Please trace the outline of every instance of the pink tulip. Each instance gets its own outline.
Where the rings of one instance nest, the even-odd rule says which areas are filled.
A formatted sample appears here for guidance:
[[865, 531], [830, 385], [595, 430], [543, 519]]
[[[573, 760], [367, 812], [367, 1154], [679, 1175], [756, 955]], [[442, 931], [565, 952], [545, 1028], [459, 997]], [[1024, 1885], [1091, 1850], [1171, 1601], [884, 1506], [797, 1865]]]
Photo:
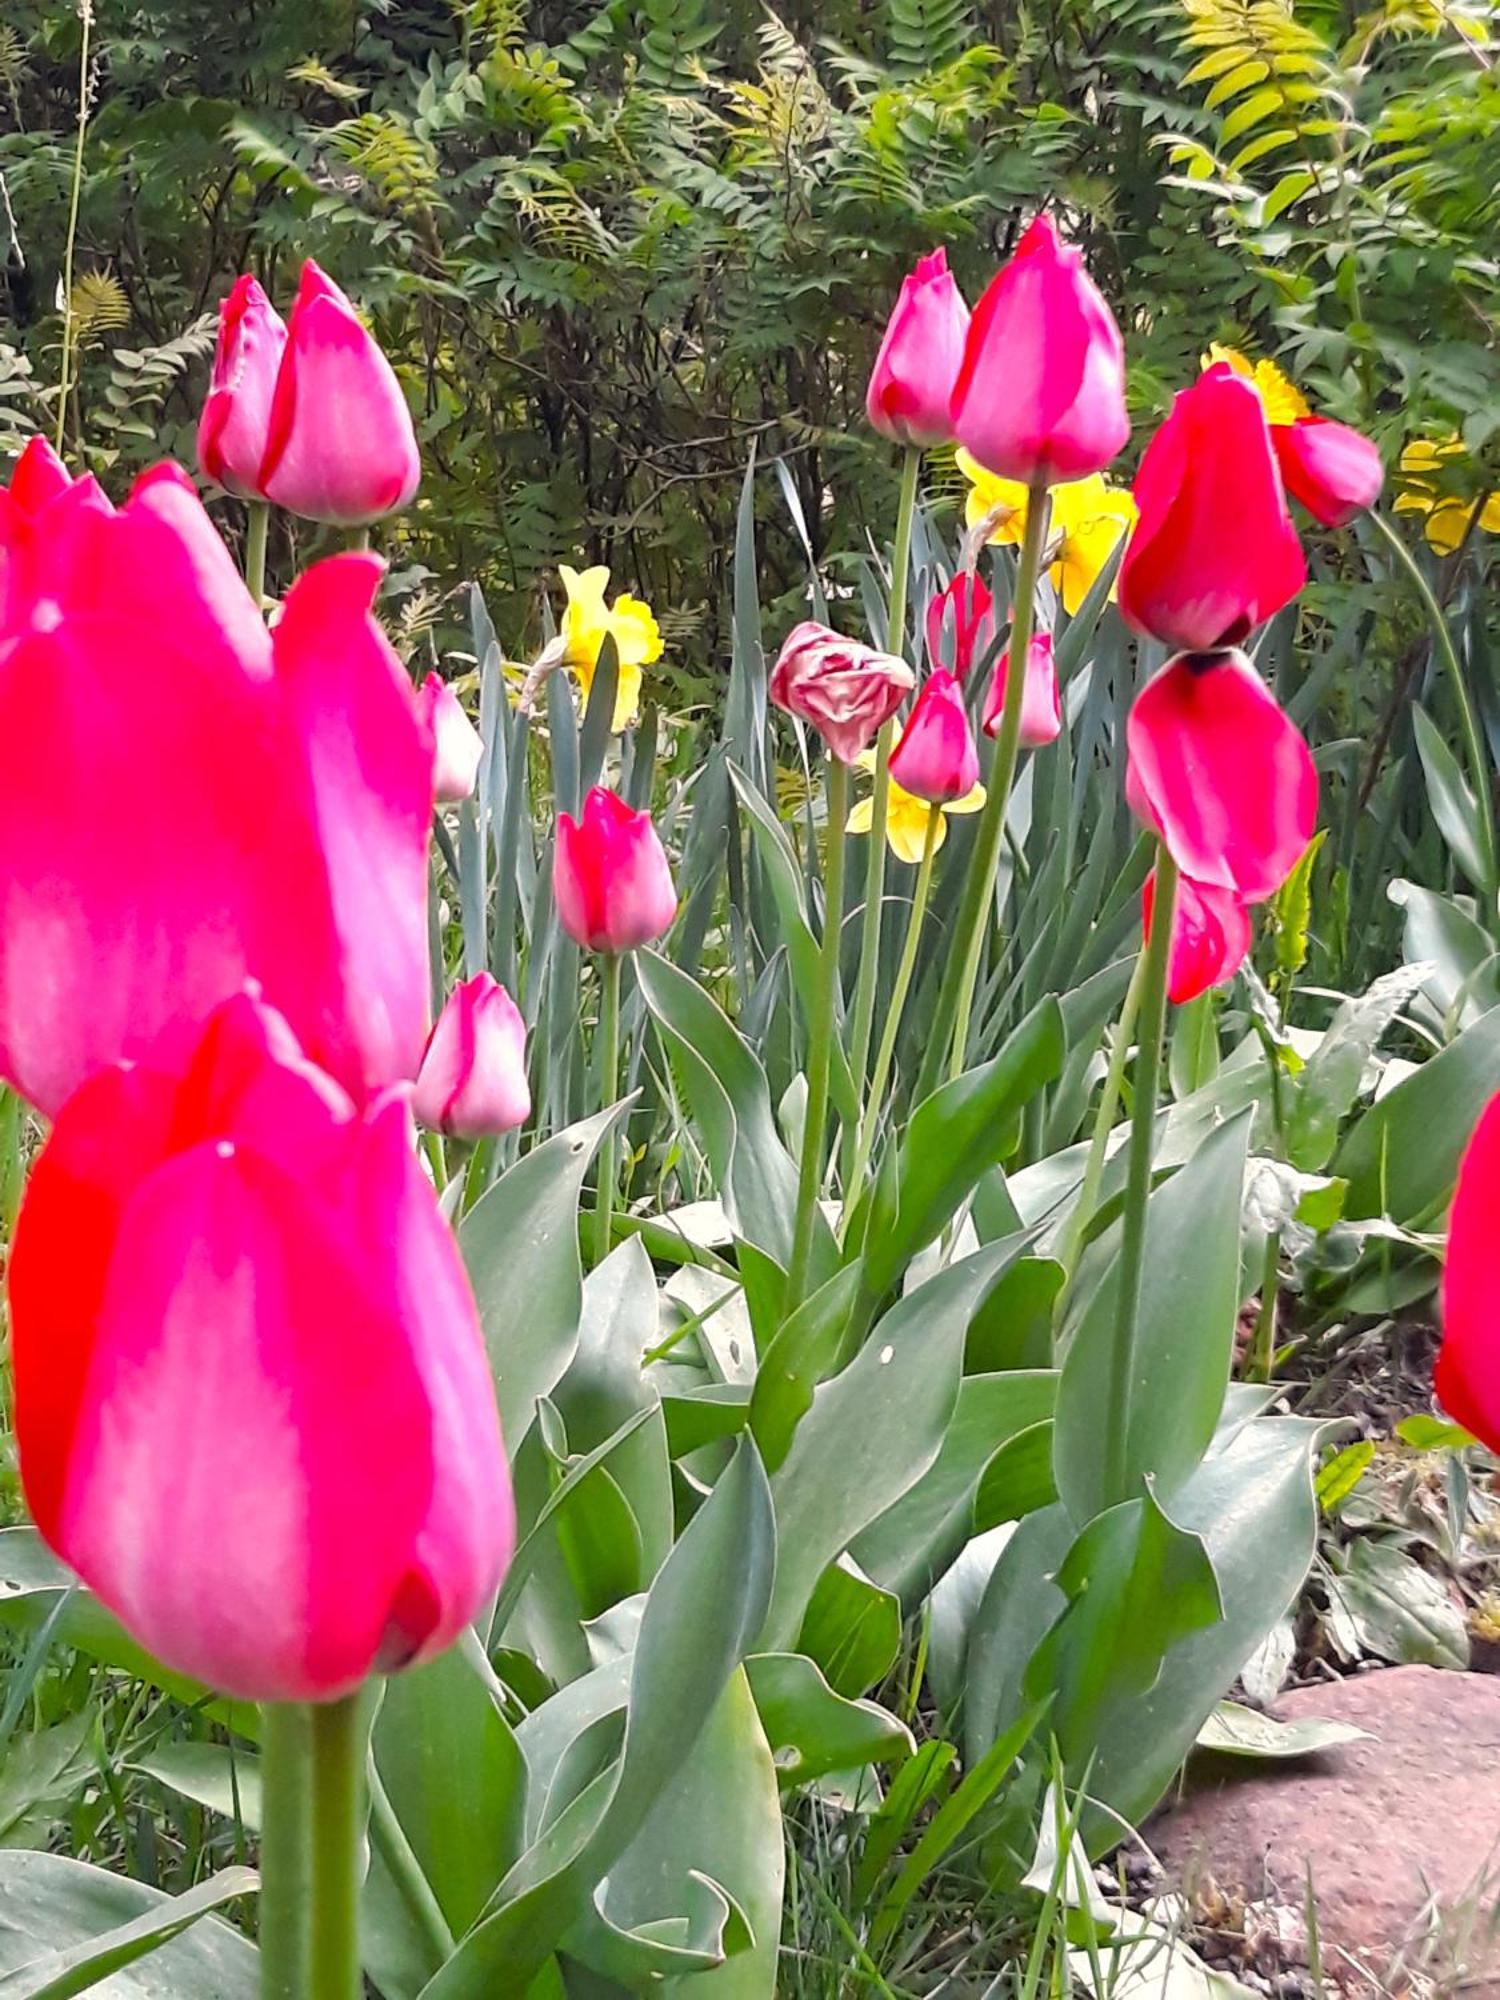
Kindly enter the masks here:
[[434, 739], [434, 797], [438, 803], [455, 803], [473, 795], [483, 754], [483, 742], [453, 690], [436, 671], [428, 673], [418, 692], [419, 707]]
[[1309, 415], [1290, 424], [1272, 426], [1270, 432], [1284, 486], [1324, 527], [1341, 527], [1375, 503], [1384, 482], [1383, 464], [1375, 444], [1354, 429], [1331, 420]]
[[410, 411], [391, 364], [358, 319], [350, 302], [311, 259], [305, 263], [271, 405], [265, 451], [254, 485], [265, 498], [309, 519], [356, 526], [404, 508], [416, 494], [421, 465]]
[[1138, 694], [1127, 719], [1126, 797], [1135, 814], [1161, 838], [1182, 872], [1198, 885], [1226, 890], [1251, 903], [1271, 897], [1299, 860], [1314, 832], [1318, 782], [1308, 746], [1244, 653], [1230, 650], [1211, 654], [1184, 654], [1168, 662]]
[[1461, 1162], [1450, 1219], [1441, 1297], [1442, 1343], [1436, 1364], [1435, 1385], [1439, 1401], [1450, 1416], [1493, 1451], [1500, 1450], [1500, 1210], [1500, 1097], [1493, 1097], [1480, 1115]]
[[784, 642], [769, 680], [770, 699], [818, 730], [838, 761], [853, 765], [915, 684], [915, 676], [903, 660], [835, 634], [827, 627], [810, 620], [797, 625]]
[[523, 1124], [532, 1109], [525, 1060], [526, 1029], [521, 1015], [510, 995], [485, 971], [454, 987], [434, 1027], [415, 1084], [413, 1108], [418, 1121], [431, 1128], [467, 1139], [496, 1136]]
[[495, 1400], [475, 1305], [456, 1246], [412, 1149], [406, 1108], [393, 1098], [359, 1116], [334, 1082], [307, 1062], [280, 1016], [243, 995], [224, 1004], [177, 1062], [114, 1066], [93, 1077], [65, 1104], [34, 1170], [16, 1231], [9, 1275], [19, 1462], [29, 1505], [43, 1536], [143, 1644], [170, 1667], [244, 1700], [326, 1700], [351, 1692], [367, 1675], [432, 1656], [453, 1641], [497, 1586], [510, 1557], [515, 1522]]
[[8, 487], [0, 487], [0, 640], [11, 617], [12, 598], [18, 599], [26, 587], [24, 577], [26, 561], [42, 530], [41, 524], [52, 503], [70, 491], [76, 483], [46, 439], [38, 433], [30, 439], [15, 462]]
[[[1062, 722], [1060, 694], [1055, 664], [1053, 638], [1050, 632], [1035, 633], [1028, 644], [1025, 679], [1022, 695], [1019, 743], [1026, 748], [1040, 748], [1055, 740], [1061, 732]], [[994, 738], [1000, 731], [1009, 674], [1010, 648], [1005, 649], [998, 660], [986, 698], [983, 720], [984, 733]]]
[[947, 264], [946, 250], [941, 247], [920, 260], [904, 281], [882, 340], [867, 391], [867, 416], [872, 427], [890, 439], [909, 446], [930, 447], [951, 441], [950, 402], [963, 356], [970, 314]]
[[945, 804], [971, 793], [980, 778], [977, 751], [959, 683], [954, 675], [942, 669], [933, 672], [923, 686], [888, 764], [892, 780], [908, 793], [931, 804]]
[[[996, 630], [991, 590], [976, 573], [960, 570], [944, 590], [933, 594], [928, 602], [925, 621], [926, 640], [930, 664], [934, 668], [949, 666], [960, 680], [965, 679], [976, 658], [983, 660], [993, 644]], [[951, 661], [944, 658], [945, 636], [951, 632]]]
[[[1248, 906], [1231, 891], [1194, 881], [1185, 875], [1179, 876], [1173, 910], [1168, 973], [1168, 999], [1174, 1004], [1185, 1004], [1205, 991], [1232, 978], [1249, 953], [1253, 934]], [[1142, 913], [1146, 939], [1150, 938], [1154, 911], [1156, 874], [1153, 868], [1142, 888]]]
[[579, 945], [595, 951], [616, 953], [631, 950], [664, 935], [676, 917], [677, 899], [669, 864], [648, 812], [632, 810], [615, 792], [597, 786], [588, 793], [578, 821], [565, 812], [558, 814], [553, 886], [563, 930]]
[[1146, 449], [1133, 487], [1140, 518], [1127, 544], [1119, 576], [1119, 607], [1129, 623], [1171, 645], [1195, 651], [1236, 644], [1298, 594], [1307, 577], [1302, 550], [1288, 511], [1261, 396], [1251, 382], [1219, 362], [1176, 396], [1172, 411]]
[[273, 396], [287, 340], [287, 328], [257, 280], [247, 273], [239, 278], [222, 306], [209, 394], [200, 417], [197, 441], [198, 461], [206, 477], [240, 498], [259, 498], [261, 466], [265, 455]]
[[952, 401], [952, 435], [988, 471], [1031, 485], [1076, 480], [1102, 471], [1126, 445], [1130, 428], [1125, 406], [1123, 344], [1111, 311], [1084, 269], [1079, 250], [1061, 243], [1050, 217], [1040, 214], [1026, 231], [1013, 257], [993, 280], [974, 312]]
[[367, 554], [340, 555], [309, 569], [289, 594], [272, 637], [186, 477], [168, 466], [143, 476], [119, 512], [85, 479], [47, 505], [46, 532], [24, 558], [0, 660], [0, 1072], [50, 1116], [93, 1070], [148, 1050], [168, 1023], [195, 1023], [252, 977], [287, 1015], [308, 1051], [358, 1099], [416, 1072], [428, 1028], [427, 847], [431, 819], [433, 746], [402, 668], [370, 613], [383, 565]]

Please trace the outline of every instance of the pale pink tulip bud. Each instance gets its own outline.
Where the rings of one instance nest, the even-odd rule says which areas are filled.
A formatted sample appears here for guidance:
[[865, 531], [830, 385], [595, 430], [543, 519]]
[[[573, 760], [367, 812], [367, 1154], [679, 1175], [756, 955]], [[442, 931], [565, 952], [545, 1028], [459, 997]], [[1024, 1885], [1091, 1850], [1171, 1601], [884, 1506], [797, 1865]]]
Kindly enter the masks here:
[[419, 705], [434, 737], [434, 797], [438, 803], [455, 803], [473, 795], [483, 751], [483, 741], [451, 688], [436, 671], [428, 673], [418, 692]]
[[526, 1029], [522, 1016], [509, 994], [485, 971], [454, 987], [431, 1033], [416, 1082], [412, 1107], [419, 1122], [433, 1129], [467, 1139], [496, 1136], [523, 1124], [532, 1107], [525, 1062]]
[[[1029, 642], [1022, 699], [1019, 742], [1024, 747], [1037, 749], [1057, 739], [1062, 727], [1060, 695], [1051, 633], [1035, 633]], [[983, 725], [986, 734], [993, 737], [999, 733], [1009, 676], [1010, 652], [1008, 647], [998, 660], [986, 698]]]

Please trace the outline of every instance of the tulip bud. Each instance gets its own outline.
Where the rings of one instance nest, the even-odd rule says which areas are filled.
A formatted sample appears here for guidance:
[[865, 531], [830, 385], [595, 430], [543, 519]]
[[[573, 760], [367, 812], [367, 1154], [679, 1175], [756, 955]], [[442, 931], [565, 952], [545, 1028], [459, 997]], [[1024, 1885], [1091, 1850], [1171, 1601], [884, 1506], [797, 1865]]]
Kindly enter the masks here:
[[[1050, 632], [1034, 633], [1028, 644], [1024, 687], [1022, 692], [1019, 742], [1024, 748], [1040, 748], [1055, 740], [1062, 730], [1060, 693], [1055, 664], [1053, 639]], [[994, 738], [1000, 731], [1009, 673], [1010, 651], [1007, 647], [998, 660], [986, 698], [983, 720], [984, 733]]]
[[53, 502], [84, 482], [75, 482], [47, 440], [39, 433], [30, 439], [15, 462], [8, 486], [0, 487], [0, 639], [17, 613], [26, 588], [25, 566], [38, 534], [40, 521]]
[[282, 1018], [242, 995], [218, 1010], [190, 1048], [96, 1073], [63, 1107], [34, 1169], [15, 1234], [10, 1276], [17, 1437], [23, 1486], [41, 1534], [142, 1644], [172, 1669], [246, 1701], [330, 1700], [348, 1694], [369, 1675], [430, 1657], [454, 1641], [498, 1585], [513, 1547], [514, 1515], [495, 1398], [476, 1308], [456, 1245], [412, 1148], [408, 1114], [397, 1098], [358, 1116], [336, 1084], [305, 1061]]
[[347, 298], [310, 259], [305, 264], [271, 404], [266, 448], [254, 486], [265, 498], [307, 518], [344, 525], [360, 525], [406, 507], [421, 479], [419, 454], [410, 411], [391, 364], [359, 320]]
[[[1184, 1004], [1231, 978], [1248, 955], [1253, 935], [1248, 907], [1233, 892], [1194, 881], [1182, 874], [1178, 879], [1173, 909], [1168, 974], [1168, 999], [1174, 1004]], [[1154, 914], [1156, 873], [1153, 868], [1142, 887], [1142, 911], [1145, 936], [1149, 942]]]
[[1302, 856], [1315, 828], [1318, 780], [1307, 744], [1243, 652], [1180, 654], [1161, 669], [1138, 694], [1127, 718], [1126, 799], [1137, 816], [1161, 838], [1181, 871], [1198, 885], [1230, 891], [1245, 902], [1258, 902], [1274, 894]]
[[1352, 428], [1325, 418], [1306, 416], [1290, 424], [1271, 426], [1271, 436], [1284, 486], [1324, 527], [1341, 527], [1375, 503], [1385, 476], [1379, 453], [1371, 441]]
[[559, 918], [567, 934], [582, 947], [615, 953], [631, 950], [664, 935], [676, 917], [677, 899], [668, 861], [648, 812], [632, 810], [617, 794], [600, 786], [589, 791], [577, 822], [566, 811], [558, 815], [553, 885]]
[[[965, 679], [976, 658], [982, 660], [993, 644], [996, 632], [992, 593], [976, 572], [960, 570], [942, 592], [934, 593], [928, 602], [925, 621], [926, 640], [930, 664], [933, 668], [947, 667], [961, 680]], [[951, 632], [951, 658], [944, 659], [945, 634]]]
[[940, 669], [931, 674], [922, 689], [889, 760], [891, 779], [906, 792], [933, 805], [965, 797], [978, 782], [979, 770], [976, 746], [956, 676]]
[[440, 803], [455, 803], [473, 795], [484, 744], [452, 689], [436, 671], [428, 673], [418, 692], [419, 707], [432, 732], [434, 743], [434, 799]]
[[952, 439], [950, 403], [962, 360], [970, 313], [947, 266], [946, 250], [941, 247], [922, 259], [905, 279], [882, 340], [867, 390], [867, 416], [872, 427], [896, 443], [930, 448]]
[[200, 417], [197, 440], [198, 461], [205, 477], [242, 499], [261, 497], [261, 470], [266, 451], [273, 398], [287, 340], [287, 328], [257, 280], [248, 273], [239, 278], [221, 309], [209, 394]]
[[1442, 1342], [1436, 1364], [1435, 1385], [1438, 1399], [1450, 1416], [1493, 1451], [1500, 1450], [1500, 1246], [1496, 1220], [1500, 1217], [1500, 1097], [1494, 1097], [1480, 1115], [1461, 1162], [1449, 1222], [1441, 1296]]
[[1123, 343], [1110, 309], [1084, 269], [1080, 251], [1061, 243], [1050, 218], [1040, 214], [1026, 231], [1013, 257], [991, 283], [972, 316], [952, 403], [952, 430], [959, 443], [988, 471], [1030, 485], [1074, 480], [1102, 471], [1126, 445], [1130, 427], [1125, 407]]
[[818, 730], [837, 760], [852, 766], [915, 684], [915, 676], [903, 660], [842, 637], [810, 619], [797, 625], [785, 640], [770, 678], [770, 699]]
[[467, 1139], [497, 1136], [524, 1123], [532, 1108], [525, 1061], [526, 1028], [522, 1017], [510, 995], [485, 971], [453, 988], [429, 1038], [415, 1085], [413, 1109], [418, 1121], [430, 1128]]
[[1172, 411], [1146, 449], [1133, 488], [1140, 518], [1127, 544], [1119, 576], [1119, 606], [1129, 624], [1176, 647], [1199, 651], [1236, 644], [1293, 598], [1307, 579], [1302, 549], [1288, 511], [1261, 397], [1251, 383], [1219, 362], [1176, 396]]

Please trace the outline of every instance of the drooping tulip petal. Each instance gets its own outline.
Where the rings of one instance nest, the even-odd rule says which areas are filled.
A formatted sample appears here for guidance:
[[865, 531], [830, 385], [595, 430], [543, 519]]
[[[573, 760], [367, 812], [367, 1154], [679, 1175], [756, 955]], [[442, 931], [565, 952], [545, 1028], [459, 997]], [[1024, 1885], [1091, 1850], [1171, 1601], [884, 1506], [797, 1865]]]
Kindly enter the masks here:
[[867, 416], [872, 427], [898, 443], [929, 448], [952, 438], [950, 407], [963, 356], [970, 314], [947, 264], [946, 250], [941, 247], [922, 259], [903, 281], [899, 297], [884, 333], [867, 390]]
[[784, 641], [769, 681], [770, 698], [817, 730], [838, 760], [852, 766], [915, 684], [915, 676], [903, 660], [841, 637], [816, 621], [800, 622]]
[[1371, 441], [1349, 426], [1316, 416], [1307, 416], [1289, 425], [1272, 425], [1271, 436], [1284, 486], [1324, 527], [1340, 527], [1374, 504], [1385, 480], [1380, 454]]
[[930, 665], [935, 669], [945, 667], [963, 681], [977, 657], [982, 660], [993, 645], [996, 630], [992, 592], [976, 572], [960, 570], [942, 592], [935, 592], [928, 602], [925, 617], [925, 633]]
[[[1062, 727], [1061, 701], [1051, 632], [1034, 633], [1028, 644], [1024, 687], [1022, 692], [1019, 743], [1024, 747], [1037, 749], [1057, 739]], [[1009, 677], [1010, 653], [1009, 647], [1000, 655], [987, 693], [983, 719], [984, 732], [991, 737], [999, 735]]]
[[1442, 1342], [1434, 1373], [1437, 1397], [1449, 1415], [1493, 1451], [1500, 1451], [1500, 1096], [1492, 1097], [1478, 1120], [1461, 1161], [1450, 1219], [1441, 1297]]
[[434, 739], [433, 787], [436, 802], [455, 803], [473, 795], [483, 754], [483, 742], [453, 690], [436, 671], [428, 673], [418, 691], [419, 707]]
[[[1248, 906], [1231, 891], [1195, 881], [1179, 875], [1173, 910], [1168, 975], [1168, 999], [1174, 1004], [1185, 1004], [1210, 988], [1231, 979], [1251, 950], [1252, 928]], [[1142, 888], [1142, 909], [1145, 937], [1150, 939], [1155, 905], [1156, 872], [1153, 868]]]
[[964, 797], [979, 781], [977, 747], [956, 676], [941, 669], [928, 676], [890, 758], [889, 767], [893, 780], [908, 793], [931, 804], [944, 804]]
[[412, 1105], [419, 1122], [436, 1130], [470, 1139], [499, 1135], [524, 1123], [532, 1107], [525, 1060], [526, 1029], [522, 1016], [508, 993], [485, 971], [453, 988], [433, 1029], [416, 1082]]
[[667, 857], [647, 811], [633, 811], [615, 792], [597, 786], [588, 793], [578, 820], [565, 812], [558, 814], [553, 886], [559, 918], [567, 934], [583, 948], [617, 953], [637, 948], [665, 934], [676, 916], [677, 898]]
[[240, 498], [260, 498], [260, 474], [266, 452], [272, 404], [287, 339], [287, 327], [256, 279], [247, 273], [241, 276], [222, 305], [209, 393], [201, 413], [197, 437], [198, 461], [206, 477]]

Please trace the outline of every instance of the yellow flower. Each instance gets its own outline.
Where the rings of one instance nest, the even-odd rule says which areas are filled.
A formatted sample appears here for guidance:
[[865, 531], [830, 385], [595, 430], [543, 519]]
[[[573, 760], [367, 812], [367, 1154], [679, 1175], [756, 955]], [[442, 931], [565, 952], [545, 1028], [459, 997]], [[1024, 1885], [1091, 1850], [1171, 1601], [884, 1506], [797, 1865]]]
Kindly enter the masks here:
[[1288, 426], [1311, 414], [1311, 407], [1302, 392], [1273, 360], [1264, 357], [1252, 363], [1240, 350], [1214, 342], [1202, 360], [1205, 368], [1216, 363], [1225, 363], [1237, 374], [1251, 381], [1260, 393], [1268, 423], [1274, 426]]
[[562, 625], [566, 664], [575, 672], [586, 705], [606, 635], [614, 639], [619, 664], [612, 730], [618, 733], [636, 720], [640, 704], [643, 667], [660, 659], [663, 647], [658, 626], [648, 605], [627, 593], [620, 594], [609, 607], [604, 600], [611, 570], [599, 565], [580, 573], [565, 564], [558, 569], [568, 597]]
[[[889, 782], [886, 834], [888, 845], [898, 859], [912, 866], [921, 863], [931, 808], [927, 801], [905, 791], [892, 777]], [[975, 785], [966, 795], [941, 806], [933, 851], [940, 849], [946, 837], [946, 816], [950, 814], [973, 814], [983, 807], [986, 795], [984, 785]], [[870, 833], [873, 816], [873, 799], [868, 797], [855, 802], [845, 825], [849, 834]], [[868, 772], [874, 771], [874, 751], [867, 751], [856, 762], [855, 768]]]
[[1413, 439], [1403, 450], [1398, 467], [1403, 483], [1394, 504], [1395, 511], [1424, 515], [1423, 531], [1428, 544], [1440, 555], [1450, 555], [1460, 547], [1478, 513], [1477, 527], [1485, 533], [1500, 535], [1500, 493], [1470, 499], [1443, 488], [1444, 466], [1466, 460], [1469, 455], [1457, 432], [1441, 440]]
[[[1097, 473], [1079, 481], [1061, 483], [1051, 488], [1051, 530], [1056, 546], [1048, 573], [1069, 615], [1076, 613], [1121, 539], [1135, 523], [1139, 512], [1129, 489], [1110, 486]], [[1000, 505], [1012, 510], [990, 535], [992, 543], [1019, 543], [1025, 528], [1027, 489], [1024, 484], [989, 473], [961, 448], [955, 460], [972, 486], [966, 503], [966, 523], [971, 529]]]

